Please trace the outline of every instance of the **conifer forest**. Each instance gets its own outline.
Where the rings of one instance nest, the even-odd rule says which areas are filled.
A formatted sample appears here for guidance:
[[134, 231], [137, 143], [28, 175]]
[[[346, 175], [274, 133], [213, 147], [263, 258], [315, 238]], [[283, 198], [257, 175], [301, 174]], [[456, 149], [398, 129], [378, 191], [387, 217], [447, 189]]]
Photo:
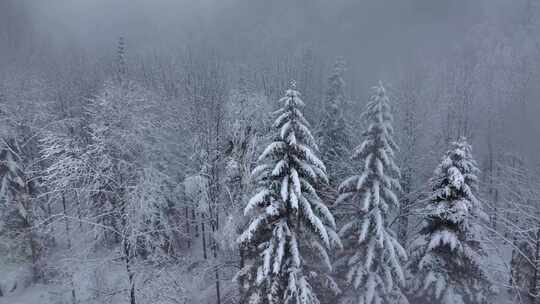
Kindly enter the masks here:
[[0, 304], [540, 304], [540, 0], [0, 0]]

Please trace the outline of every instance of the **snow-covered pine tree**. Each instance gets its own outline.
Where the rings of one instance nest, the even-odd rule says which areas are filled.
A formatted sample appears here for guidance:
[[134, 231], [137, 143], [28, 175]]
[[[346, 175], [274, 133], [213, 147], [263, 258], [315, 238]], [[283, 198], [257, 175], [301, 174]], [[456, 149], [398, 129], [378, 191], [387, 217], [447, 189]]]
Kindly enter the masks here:
[[320, 302], [314, 290], [318, 283], [338, 288], [331, 278], [314, 265], [313, 259], [317, 258], [318, 265], [324, 265], [328, 271], [332, 269], [328, 254], [328, 250], [341, 244], [336, 232], [334, 219], [330, 211], [321, 201], [314, 186], [321, 182], [327, 181], [325, 166], [313, 152], [316, 147], [315, 141], [309, 129], [309, 125], [300, 110], [304, 104], [293, 84], [280, 101], [284, 106], [274, 113], [277, 117], [272, 127], [277, 130], [274, 141], [266, 148], [259, 158], [260, 165], [256, 167], [252, 173], [261, 187], [248, 203], [245, 209], [245, 215], [253, 215], [249, 225], [239, 238], [239, 242], [245, 244], [250, 252], [246, 265], [237, 276], [252, 281], [245, 302], [252, 304], [259, 303], [278, 304], [315, 304]]
[[343, 296], [342, 303], [360, 303], [364, 304], [379, 303], [398, 303], [405, 299], [399, 286], [404, 283], [404, 274], [402, 268], [402, 264], [407, 258], [406, 252], [398, 242], [394, 232], [388, 227], [388, 217], [391, 212], [396, 212], [399, 204], [395, 191], [400, 189], [398, 178], [400, 174], [399, 169], [395, 163], [395, 153], [397, 146], [393, 140], [392, 117], [390, 110], [389, 100], [381, 83], [374, 88], [374, 93], [369, 102], [363, 116], [368, 124], [367, 130], [363, 134], [365, 139], [362, 144], [355, 149], [353, 158], [363, 163], [363, 171], [348, 178], [339, 186], [339, 196], [336, 204], [341, 204], [351, 211], [339, 233], [344, 243], [344, 253], [337, 263], [337, 267], [346, 269], [346, 281], [349, 286]]
[[483, 212], [481, 203], [475, 196], [477, 189], [477, 174], [479, 170], [471, 152], [471, 147], [464, 138], [460, 138], [444, 156], [441, 163], [436, 168], [433, 177], [430, 181], [432, 190], [428, 205], [422, 213], [425, 214], [424, 225], [418, 238], [412, 246], [413, 250], [409, 267], [412, 277], [411, 296], [419, 302], [424, 301], [448, 304], [469, 303], [487, 303], [487, 299], [491, 291], [491, 285], [482, 267], [480, 260], [485, 254], [481, 245], [478, 227], [479, 220], [487, 220], [487, 215]]
[[[328, 86], [325, 99], [325, 103], [324, 116], [318, 133], [321, 158], [326, 165], [329, 178], [329, 184], [333, 189], [337, 188], [338, 182], [346, 177], [349, 167], [347, 162], [351, 148], [350, 143], [349, 129], [346, 121], [344, 118], [342, 111], [345, 100], [345, 83], [343, 79], [343, 74], [345, 70], [345, 64], [343, 59], [338, 59], [335, 63], [332, 73], [328, 79]], [[336, 199], [333, 196], [332, 200]]]
[[17, 140], [3, 138], [0, 147], [0, 240], [6, 238], [16, 245], [12, 252], [19, 256], [29, 256], [31, 260], [32, 280], [37, 281], [41, 275], [38, 263], [39, 261], [41, 245], [38, 238], [34, 225], [37, 209], [34, 205], [35, 199], [32, 195], [32, 191], [35, 187], [28, 176], [24, 167], [23, 153]]

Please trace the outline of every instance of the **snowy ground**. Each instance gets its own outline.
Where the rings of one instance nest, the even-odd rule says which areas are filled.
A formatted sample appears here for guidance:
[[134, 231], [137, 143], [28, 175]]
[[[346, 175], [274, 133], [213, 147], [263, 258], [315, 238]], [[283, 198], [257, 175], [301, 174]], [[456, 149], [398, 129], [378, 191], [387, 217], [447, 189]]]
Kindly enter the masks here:
[[16, 292], [10, 293], [3, 297], [0, 297], [0, 304], [56, 304], [59, 302], [54, 302], [56, 292], [55, 290], [55, 286], [44, 285], [38, 284]]
[[[93, 259], [85, 260], [81, 259], [76, 268], [66, 266], [74, 263], [66, 263], [67, 259], [71, 260], [81, 258], [76, 256], [68, 257], [54, 254], [48, 267], [61, 270], [50, 284], [42, 284], [30, 285], [30, 272], [26, 267], [15, 264], [2, 264], [0, 256], [0, 285], [4, 294], [0, 299], [0, 304], [71, 304], [70, 274], [74, 273], [73, 281], [78, 303], [91, 304], [128, 304], [126, 289], [126, 275], [124, 263], [115, 259], [116, 250], [110, 249], [94, 254]], [[213, 266], [216, 260], [211, 259], [203, 260], [201, 246], [194, 246], [181, 252], [181, 256], [194, 257], [198, 259], [186, 258], [175, 262], [176, 266], [137, 265], [137, 303], [144, 304], [215, 304], [215, 274]], [[228, 304], [231, 293], [237, 290], [231, 278], [236, 269], [228, 266], [221, 266], [220, 272], [221, 280], [222, 303]], [[222, 260], [218, 258], [217, 263], [222, 265], [226, 264], [232, 255], [224, 255]]]
[[[93, 259], [84, 260], [82, 256], [73, 255], [66, 257], [61, 252], [53, 253], [49, 267], [62, 270], [66, 272], [58, 275], [64, 276], [53, 283], [46, 285], [41, 284], [29, 286], [30, 269], [15, 263], [3, 263], [0, 256], [0, 285], [5, 297], [0, 297], [0, 304], [64, 304], [71, 303], [71, 291], [65, 277], [66, 273], [74, 273], [74, 283], [79, 303], [92, 304], [123, 304], [128, 302], [125, 293], [119, 291], [125, 288], [125, 272], [122, 264], [114, 259], [116, 255], [114, 249], [98, 251], [93, 253]], [[176, 261], [177, 267], [169, 267], [159, 268], [141, 265], [138, 269], [139, 303], [164, 304], [213, 304], [215, 300], [215, 281], [213, 269], [213, 259], [202, 260], [202, 248], [200, 242], [195, 242], [194, 246], [180, 253], [185, 259]], [[483, 261], [499, 291], [492, 304], [512, 304], [520, 302], [512, 299], [512, 294], [507, 292], [507, 286], [511, 253], [511, 247], [501, 242], [499, 238], [493, 236], [486, 240], [485, 247], [490, 258]], [[235, 291], [235, 285], [232, 281], [232, 276], [236, 269], [229, 266], [222, 266], [220, 273], [222, 285], [222, 303], [227, 303], [230, 293]], [[218, 259], [218, 263], [224, 265], [234, 258], [234, 253], [227, 254], [223, 253], [222, 259]], [[67, 265], [73, 265], [72, 259], [81, 259], [74, 270]], [[9, 292], [16, 283], [17, 287], [13, 292]], [[167, 300], [164, 295], [170, 295], [173, 299]], [[141, 286], [142, 281], [146, 281], [145, 286]], [[198, 257], [197, 259], [186, 257]]]

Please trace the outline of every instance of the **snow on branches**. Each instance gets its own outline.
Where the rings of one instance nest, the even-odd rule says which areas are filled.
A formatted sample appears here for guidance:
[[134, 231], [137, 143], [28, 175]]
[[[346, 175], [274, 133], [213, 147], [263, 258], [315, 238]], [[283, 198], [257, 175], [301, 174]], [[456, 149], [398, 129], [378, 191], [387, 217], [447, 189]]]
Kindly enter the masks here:
[[479, 170], [471, 152], [471, 147], [464, 138], [460, 138], [443, 157], [441, 162], [437, 167], [430, 182], [432, 190], [428, 205], [423, 212], [424, 216], [424, 225], [419, 237], [413, 246], [413, 251], [409, 267], [413, 278], [412, 282], [413, 297], [429, 299], [443, 303], [487, 303], [487, 298], [491, 292], [490, 283], [485, 272], [482, 268], [480, 259], [485, 254], [480, 242], [481, 237], [478, 232], [478, 221], [487, 219], [480, 202], [474, 194], [478, 191], [477, 182], [477, 175]]
[[350, 203], [351, 208], [344, 224], [340, 231], [340, 235], [344, 241], [345, 253], [338, 263], [338, 267], [346, 269], [346, 280], [350, 288], [343, 298], [345, 303], [385, 303], [393, 299], [404, 299], [399, 287], [404, 281], [404, 274], [401, 266], [407, 255], [388, 226], [387, 218], [392, 209], [398, 209], [398, 200], [395, 192], [400, 190], [398, 179], [400, 174], [399, 170], [394, 161], [394, 153], [398, 149], [393, 139], [392, 119], [388, 97], [383, 86], [374, 87], [374, 93], [369, 102], [363, 117], [368, 125], [367, 130], [363, 133], [364, 142], [355, 149], [353, 158], [361, 162], [364, 166], [361, 172], [348, 178], [340, 185], [339, 190], [338, 204]]
[[239, 242], [246, 244], [255, 253], [254, 258], [239, 275], [247, 275], [247, 268], [256, 272], [256, 282], [249, 292], [250, 300], [266, 299], [268, 303], [302, 303], [307, 304], [320, 303], [312, 285], [315, 278], [326, 276], [317, 274], [317, 268], [309, 264], [310, 254], [315, 255], [327, 268], [331, 269], [327, 251], [336, 246], [340, 246], [340, 241], [335, 231], [335, 221], [327, 206], [322, 203], [315, 188], [322, 182], [327, 182], [325, 166], [313, 152], [317, 148], [307, 122], [300, 110], [304, 105], [299, 93], [292, 87], [280, 101], [284, 106], [273, 114], [277, 117], [272, 127], [276, 130], [274, 139], [259, 157], [259, 166], [253, 170], [253, 175], [258, 182], [260, 188], [247, 204], [245, 214], [252, 217], [249, 225], [239, 238]]

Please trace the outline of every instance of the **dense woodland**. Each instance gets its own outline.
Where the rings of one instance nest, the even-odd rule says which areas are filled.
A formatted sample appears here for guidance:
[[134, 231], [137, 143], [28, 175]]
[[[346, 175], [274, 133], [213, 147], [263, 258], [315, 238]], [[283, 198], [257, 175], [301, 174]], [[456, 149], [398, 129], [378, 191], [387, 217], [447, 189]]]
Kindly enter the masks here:
[[[232, 0], [181, 6], [160, 0], [153, 6], [140, 0], [98, 7], [52, 2], [49, 8], [31, 1], [0, 0], [0, 304], [150, 303], [155, 304], [263, 304], [540, 303], [540, 42], [540, 2], [535, 0], [459, 2], [436, 5], [421, 0], [407, 0], [392, 9], [392, 1], [285, 2]], [[145, 21], [136, 18], [137, 7], [155, 17]], [[178, 19], [172, 28], [167, 21]]]

